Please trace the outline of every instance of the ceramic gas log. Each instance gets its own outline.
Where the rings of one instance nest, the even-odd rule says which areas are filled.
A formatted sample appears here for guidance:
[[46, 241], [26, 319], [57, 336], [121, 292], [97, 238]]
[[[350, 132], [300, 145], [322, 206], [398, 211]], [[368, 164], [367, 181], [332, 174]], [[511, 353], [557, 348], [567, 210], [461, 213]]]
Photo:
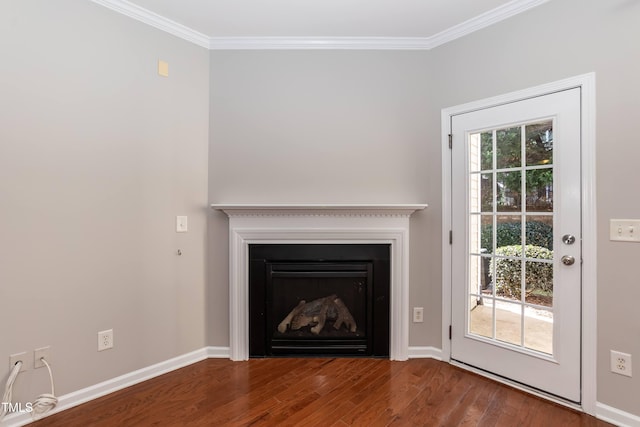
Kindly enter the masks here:
[[285, 333], [289, 327], [292, 330], [298, 330], [304, 327], [311, 326], [310, 331], [317, 335], [321, 332], [325, 325], [327, 320], [332, 320], [334, 329], [339, 330], [343, 325], [352, 333], [356, 332], [357, 328], [356, 322], [348, 309], [344, 304], [341, 299], [335, 295], [331, 295], [326, 297], [317, 299], [308, 303], [302, 299], [298, 304], [285, 318], [278, 326], [279, 333]]

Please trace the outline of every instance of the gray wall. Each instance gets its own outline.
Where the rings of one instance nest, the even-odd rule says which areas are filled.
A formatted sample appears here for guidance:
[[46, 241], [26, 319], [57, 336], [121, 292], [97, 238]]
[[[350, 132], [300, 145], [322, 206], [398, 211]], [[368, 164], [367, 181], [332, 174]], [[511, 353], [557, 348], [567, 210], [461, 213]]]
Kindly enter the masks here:
[[[636, 308], [640, 297], [637, 281], [640, 245], [608, 242], [608, 218], [640, 218], [640, 206], [634, 186], [640, 179], [640, 170], [636, 165], [640, 149], [634, 142], [636, 118], [640, 113], [640, 87], [635, 80], [640, 73], [640, 62], [635, 41], [640, 40], [640, 2], [625, 0], [586, 3], [578, 0], [555, 0], [518, 16], [428, 52], [263, 51], [211, 52], [210, 202], [428, 202], [431, 207], [413, 217], [411, 239], [411, 306], [425, 306], [425, 324], [410, 324], [410, 346], [441, 346], [441, 170], [440, 111], [444, 108], [593, 71], [597, 72], [597, 95], [598, 283], [598, 401], [638, 415], [639, 377], [629, 378], [610, 373], [608, 366], [610, 348], [640, 355], [640, 314]], [[213, 270], [208, 313], [220, 313], [221, 322], [208, 333], [209, 342], [228, 345], [227, 297], [226, 219], [222, 213], [210, 216], [210, 240]]]
[[[67, 393], [205, 347], [205, 264], [207, 199], [209, 52], [84, 0], [3, 0], [0, 4], [0, 376], [3, 385], [8, 373], [8, 355], [51, 345], [57, 394]], [[46, 368], [19, 375], [14, 396], [18, 400], [30, 400], [49, 389]], [[97, 331], [114, 328], [115, 349], [97, 353]], [[189, 215], [189, 234], [175, 234], [175, 215]], [[157, 59], [169, 61], [171, 75], [168, 79], [157, 76]], [[185, 254], [179, 258], [174, 254], [179, 247]]]

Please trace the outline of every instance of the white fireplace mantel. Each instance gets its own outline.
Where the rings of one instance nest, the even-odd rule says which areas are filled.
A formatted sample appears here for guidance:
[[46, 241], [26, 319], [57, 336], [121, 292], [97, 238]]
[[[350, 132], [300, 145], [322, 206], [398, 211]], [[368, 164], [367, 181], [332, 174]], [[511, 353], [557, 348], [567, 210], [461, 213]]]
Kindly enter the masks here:
[[409, 216], [416, 211], [425, 209], [428, 205], [426, 204], [337, 204], [332, 204], [211, 204], [212, 209], [224, 211], [229, 217], [242, 216], [290, 216], [294, 215], [315, 216], [342, 215], [349, 216]]
[[229, 217], [229, 244], [230, 268], [229, 275], [230, 313], [230, 356], [232, 360], [247, 360], [249, 356], [249, 309], [248, 250], [250, 244], [281, 244], [285, 243], [308, 244], [389, 244], [391, 248], [390, 352], [390, 359], [395, 360], [406, 360], [408, 355], [409, 303], [409, 218], [415, 211], [426, 209], [426, 204], [221, 204], [211, 204], [213, 209], [225, 212]]

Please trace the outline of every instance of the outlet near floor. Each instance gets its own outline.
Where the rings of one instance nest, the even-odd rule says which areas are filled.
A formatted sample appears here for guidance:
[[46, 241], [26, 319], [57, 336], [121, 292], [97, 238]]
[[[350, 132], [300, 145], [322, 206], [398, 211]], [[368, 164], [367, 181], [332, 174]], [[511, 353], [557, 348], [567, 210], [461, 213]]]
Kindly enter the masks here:
[[413, 322], [416, 323], [422, 323], [424, 318], [423, 315], [424, 315], [424, 311], [423, 307], [414, 307], [413, 310]]
[[31, 353], [21, 352], [22, 353], [17, 353], [10, 356], [10, 369], [13, 369], [17, 362], [22, 362], [19, 372], [21, 372], [33, 369], [33, 357]]
[[630, 377], [632, 376], [632, 367], [631, 354], [624, 353], [612, 350], [611, 350], [610, 354], [611, 362], [611, 371], [618, 374]]
[[101, 351], [113, 348], [114, 343], [113, 336], [113, 328], [108, 330], [98, 332], [98, 351]]

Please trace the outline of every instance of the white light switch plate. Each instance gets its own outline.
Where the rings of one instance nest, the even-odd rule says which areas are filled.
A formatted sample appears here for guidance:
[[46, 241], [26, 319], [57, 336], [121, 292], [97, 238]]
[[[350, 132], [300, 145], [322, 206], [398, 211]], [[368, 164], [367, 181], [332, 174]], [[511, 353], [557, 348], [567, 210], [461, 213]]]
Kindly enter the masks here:
[[188, 221], [187, 216], [176, 216], [176, 232], [180, 233], [184, 233], [188, 231]]
[[610, 219], [610, 240], [613, 241], [640, 242], [640, 220], [634, 219]]

